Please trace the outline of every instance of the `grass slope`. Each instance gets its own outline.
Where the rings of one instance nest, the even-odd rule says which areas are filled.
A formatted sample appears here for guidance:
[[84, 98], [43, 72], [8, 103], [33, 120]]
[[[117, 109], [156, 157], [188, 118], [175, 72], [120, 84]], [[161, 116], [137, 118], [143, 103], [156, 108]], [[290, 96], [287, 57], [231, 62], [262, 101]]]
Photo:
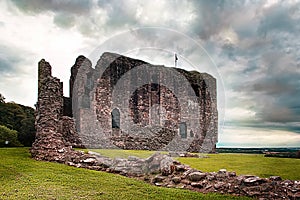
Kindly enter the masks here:
[[165, 188], [156, 187], [142, 182], [138, 180], [132, 179], [117, 175], [96, 171], [71, 167], [61, 164], [37, 161], [30, 158], [28, 148], [2, 148], [0, 151], [1, 160], [0, 165], [0, 199], [135, 199], [139, 200], [148, 199], [222, 199], [249, 199], [240, 197], [238, 198], [216, 194], [203, 194], [185, 190]]

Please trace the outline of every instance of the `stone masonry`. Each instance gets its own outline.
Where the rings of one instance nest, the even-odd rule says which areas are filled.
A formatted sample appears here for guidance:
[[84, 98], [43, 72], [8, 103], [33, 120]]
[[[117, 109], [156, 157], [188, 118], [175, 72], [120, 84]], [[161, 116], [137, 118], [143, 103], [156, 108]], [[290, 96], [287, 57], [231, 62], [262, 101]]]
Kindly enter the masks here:
[[55, 155], [54, 145], [59, 149], [80, 146], [84, 146], [88, 148], [113, 148], [159, 150], [184, 151], [197, 152], [201, 151], [214, 152], [217, 139], [217, 117], [216, 80], [210, 75], [194, 71], [190, 72], [177, 68], [170, 68], [159, 65], [152, 65], [143, 61], [111, 53], [105, 53], [100, 57], [94, 69], [90, 60], [80, 55], [71, 69], [70, 84], [70, 97], [63, 97], [63, 83], [51, 75], [51, 65], [43, 59], [39, 62], [38, 71], [38, 99], [36, 113], [36, 120], [37, 136], [31, 152], [35, 156], [41, 154], [45, 149], [52, 150]]
[[86, 147], [105, 148], [139, 149], [156, 150], [175, 150], [195, 152], [203, 151], [214, 152], [217, 141], [218, 119], [216, 93], [216, 79], [207, 74], [194, 71], [190, 72], [177, 68], [171, 68], [159, 65], [152, 65], [143, 61], [111, 53], [104, 53], [98, 61], [94, 69], [91, 62], [83, 56], [79, 56], [71, 70], [70, 93], [73, 106], [72, 109], [76, 123], [77, 129], [80, 133], [83, 143]]
[[63, 160], [62, 156], [70, 155], [64, 153], [72, 151], [72, 146], [77, 146], [82, 143], [75, 128], [75, 124], [73, 118], [67, 116], [63, 116], [63, 107], [64, 103], [63, 92], [63, 85], [61, 81], [51, 75], [51, 65], [43, 59], [38, 63], [38, 101], [36, 105], [36, 115], [35, 124], [37, 132], [35, 141], [32, 146], [31, 151], [33, 157], [39, 160], [58, 161]]

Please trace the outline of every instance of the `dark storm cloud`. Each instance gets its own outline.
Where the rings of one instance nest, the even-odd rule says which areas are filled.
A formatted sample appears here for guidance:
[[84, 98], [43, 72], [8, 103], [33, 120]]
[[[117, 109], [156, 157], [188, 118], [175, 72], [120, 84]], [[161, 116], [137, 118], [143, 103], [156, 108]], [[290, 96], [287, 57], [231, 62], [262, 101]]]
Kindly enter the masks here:
[[235, 89], [245, 96], [251, 96], [255, 103], [255, 107], [256, 115], [257, 119], [263, 122], [276, 122], [280, 123], [293, 122], [300, 122], [300, 103], [299, 99], [300, 95], [300, 73], [296, 71], [289, 71], [285, 72], [284, 70], [276, 68], [272, 65], [266, 68], [267, 74], [261, 78], [250, 80], [241, 86]]
[[[193, 27], [194, 34], [199, 35], [203, 42], [207, 42], [211, 39], [215, 39], [214, 44], [219, 46], [222, 50], [218, 56], [216, 61], [217, 65], [222, 66], [225, 71], [233, 64], [241, 65], [241, 67], [236, 69], [230, 76], [223, 76], [225, 83], [229, 83], [231, 88], [240, 95], [241, 99], [246, 99], [253, 102], [249, 105], [243, 105], [241, 106], [256, 112], [255, 119], [257, 124], [263, 124], [266, 122], [273, 122], [278, 124], [290, 122], [300, 122], [300, 100], [300, 74], [299, 61], [300, 56], [298, 38], [294, 35], [299, 32], [299, 22], [300, 18], [299, 11], [300, 4], [291, 2], [278, 2], [267, 8], [262, 7], [265, 2], [253, 1], [249, 4], [245, 1], [234, 2], [224, 1], [200, 1], [194, 2], [197, 18]], [[230, 26], [237, 35], [239, 39], [238, 43], [228, 43], [214, 38], [215, 35], [223, 35], [223, 30]], [[239, 18], [243, 18], [243, 23], [239, 23]], [[248, 62], [238, 63], [244, 60]], [[238, 99], [236, 105], [239, 106]], [[255, 126], [253, 122], [250, 123]]]
[[195, 34], [200, 36], [201, 38], [205, 40], [217, 33], [224, 27], [225, 23], [226, 22], [222, 21], [221, 14], [224, 10], [224, 6], [225, 2], [222, 0], [211, 1], [209, 0], [204, 0], [202, 1], [194, 1], [194, 8], [193, 13], [197, 16], [192, 27], [193, 27], [193, 30], [192, 30]]
[[299, 2], [294, 4], [286, 3], [285, 1], [281, 1], [283, 2], [274, 5], [264, 11], [262, 20], [261, 21], [260, 25], [258, 28], [258, 32], [263, 35], [265, 36], [268, 32], [276, 31], [283, 32], [294, 33], [299, 30], [299, 19], [294, 18], [293, 15], [297, 10], [296, 8], [300, 6]]
[[29, 13], [36, 14], [34, 13], [39, 13], [44, 11], [63, 12], [81, 14], [88, 13], [92, 5], [92, 0], [11, 0], [20, 10]]
[[255, 31], [254, 26], [256, 26], [256, 21], [252, 18], [253, 12], [257, 9], [260, 2], [252, 1], [251, 2], [242, 0], [238, 1], [218, 0], [210, 1], [212, 0], [206, 0], [198, 1], [193, 1], [194, 7], [193, 13], [197, 16], [191, 26], [191, 33], [197, 35], [203, 40], [207, 40], [215, 35], [219, 34], [223, 29], [230, 27], [234, 28], [237, 33], [239, 33], [241, 38], [246, 37], [253, 36]]
[[69, 28], [74, 26], [76, 22], [75, 18], [81, 16], [88, 16], [91, 10], [92, 6], [92, 0], [12, 0], [12, 1], [17, 8], [22, 11], [26, 13], [35, 15], [40, 13], [49, 11], [53, 13], [54, 13], [54, 17], [53, 22], [58, 26], [61, 28]]

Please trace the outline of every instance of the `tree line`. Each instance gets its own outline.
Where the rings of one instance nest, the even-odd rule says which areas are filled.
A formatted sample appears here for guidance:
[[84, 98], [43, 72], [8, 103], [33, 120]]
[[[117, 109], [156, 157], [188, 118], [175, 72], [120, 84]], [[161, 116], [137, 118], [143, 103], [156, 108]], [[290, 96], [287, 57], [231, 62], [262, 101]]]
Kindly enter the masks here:
[[0, 147], [11, 146], [31, 146], [35, 138], [36, 131], [34, 126], [35, 118], [34, 114], [35, 110], [33, 108], [12, 102], [5, 102], [4, 96], [0, 94]]

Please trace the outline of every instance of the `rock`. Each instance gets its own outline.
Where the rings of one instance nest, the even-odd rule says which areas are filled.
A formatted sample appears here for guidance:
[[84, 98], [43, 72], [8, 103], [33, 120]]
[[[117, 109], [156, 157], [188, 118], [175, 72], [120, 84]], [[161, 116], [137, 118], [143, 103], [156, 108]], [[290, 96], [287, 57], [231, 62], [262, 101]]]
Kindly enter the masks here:
[[96, 159], [94, 158], [88, 158], [82, 161], [85, 163], [95, 163], [96, 161]]
[[104, 168], [109, 168], [111, 165], [112, 167], [113, 161], [111, 158], [109, 158], [102, 156], [96, 156], [97, 164], [98, 165], [103, 167]]
[[187, 167], [186, 165], [176, 165], [175, 168], [176, 171], [179, 172], [183, 172], [189, 169]]
[[183, 179], [187, 177], [190, 173], [197, 172], [202, 172], [200, 171], [195, 169], [189, 168], [189, 169], [185, 171], [182, 175], [182, 177]]
[[128, 161], [136, 161], [140, 160], [140, 158], [135, 156], [129, 156], [128, 159]]
[[271, 176], [269, 179], [272, 181], [281, 181], [283, 179], [279, 176]]
[[164, 155], [163, 158], [160, 163], [160, 170], [163, 176], [164, 175], [169, 175], [173, 173], [175, 169], [175, 166], [173, 164], [173, 159], [170, 157], [166, 155]]
[[219, 189], [223, 187], [224, 185], [224, 183], [223, 182], [219, 182], [215, 184], [214, 183], [214, 188], [218, 190]]
[[209, 172], [211, 173], [208, 173], [207, 178], [206, 176], [207, 180], [211, 181], [216, 180], [217, 176], [216, 178], [217, 174], [218, 173], [213, 172]]
[[283, 185], [286, 186], [292, 186], [294, 184], [293, 181], [289, 180], [286, 180], [280, 183]]
[[186, 179], [182, 179], [181, 182], [182, 184], [186, 185], [190, 185], [192, 183], [190, 181]]
[[256, 183], [260, 183], [263, 182], [263, 179], [262, 179], [258, 177], [253, 176], [255, 177], [250, 177], [243, 180], [244, 183], [247, 184], [252, 185]]
[[191, 182], [191, 186], [194, 187], [199, 188], [203, 188], [203, 187], [202, 183], [196, 182]]
[[160, 168], [161, 160], [163, 159], [163, 155], [157, 152], [157, 153], [154, 154], [145, 160], [145, 161], [147, 164], [149, 168], [149, 172], [152, 173], [158, 173], [160, 172]]
[[59, 153], [64, 153], [65, 152], [64, 148], [57, 150]]
[[199, 181], [205, 178], [206, 177], [206, 173], [198, 172], [194, 172], [190, 173], [187, 177], [190, 181], [195, 182]]
[[235, 177], [236, 176], [236, 172], [228, 172], [228, 176], [231, 177]]
[[176, 184], [177, 184], [181, 182], [181, 177], [176, 176], [172, 178], [172, 181]]
[[294, 194], [293, 197], [295, 199], [300, 199], [300, 192], [298, 192]]
[[97, 152], [89, 151], [88, 150], [88, 154], [91, 155], [97, 156], [101, 157], [101, 154]]
[[156, 176], [152, 179], [152, 183], [158, 183], [159, 181], [159, 183], [164, 181], [165, 179], [165, 177], [163, 176], [158, 175]]

